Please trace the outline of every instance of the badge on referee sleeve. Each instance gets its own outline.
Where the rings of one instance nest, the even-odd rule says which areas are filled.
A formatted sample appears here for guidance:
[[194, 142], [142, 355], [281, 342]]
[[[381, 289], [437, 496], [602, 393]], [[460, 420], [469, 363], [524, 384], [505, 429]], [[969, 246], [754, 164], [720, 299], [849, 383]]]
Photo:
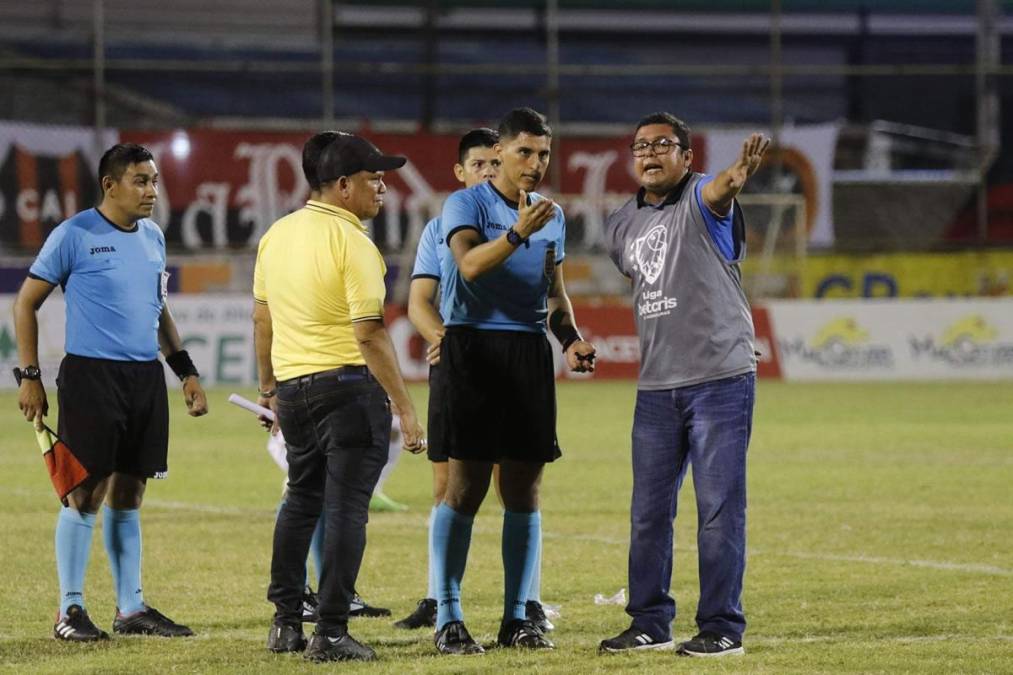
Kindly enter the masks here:
[[67, 506], [66, 496], [77, 487], [81, 485], [89, 476], [88, 470], [84, 467], [65, 442], [60, 439], [48, 426], [43, 425], [41, 429], [36, 429], [36, 437], [56, 493], [63, 504]]

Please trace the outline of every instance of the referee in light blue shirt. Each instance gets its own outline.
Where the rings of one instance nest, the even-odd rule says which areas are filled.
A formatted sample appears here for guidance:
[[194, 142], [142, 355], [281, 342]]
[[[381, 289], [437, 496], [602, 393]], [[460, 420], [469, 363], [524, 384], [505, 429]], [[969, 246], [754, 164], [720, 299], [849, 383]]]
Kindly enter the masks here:
[[446, 200], [441, 218], [443, 237], [452, 255], [443, 259], [441, 312], [447, 328], [439, 353], [447, 384], [441, 407], [445, 417], [444, 451], [450, 457], [446, 495], [435, 514], [432, 533], [437, 599], [436, 647], [443, 654], [475, 654], [483, 651], [464, 627], [460, 587], [469, 548], [473, 519], [488, 489], [494, 462], [500, 465], [500, 489], [505, 509], [503, 529], [505, 607], [497, 642], [504, 647], [547, 648], [554, 646], [526, 615], [526, 601], [537, 556], [540, 527], [538, 491], [543, 465], [561, 456], [555, 433], [554, 361], [545, 334], [548, 325], [562, 345], [571, 370], [592, 371], [594, 347], [580, 338], [563, 284], [565, 225], [561, 209], [550, 200], [533, 193], [549, 165], [551, 131], [541, 115], [527, 107], [511, 111], [500, 122], [497, 148], [501, 162], [499, 174], [490, 182], [456, 192]]
[[100, 160], [99, 175], [103, 197], [99, 206], [80, 213], [58, 225], [48, 237], [18, 295], [14, 311], [20, 366], [14, 373], [19, 382], [19, 406], [26, 418], [40, 428], [49, 408], [38, 365], [38, 309], [57, 285], [63, 289], [66, 302], [66, 355], [58, 373], [59, 434], [90, 474], [87, 480], [67, 495], [56, 526], [56, 557], [61, 597], [53, 636], [60, 640], [80, 642], [108, 639], [107, 633], [94, 625], [85, 608], [83, 589], [97, 511], [105, 499], [103, 534], [118, 600], [113, 632], [174, 637], [193, 635], [189, 628], [172, 621], [145, 603], [141, 583], [141, 540], [139, 511], [147, 479], [167, 475], [168, 413], [164, 369], [156, 357], [160, 349], [181, 383], [190, 416], [206, 414], [207, 404], [195, 367], [182, 345], [166, 303], [165, 241], [160, 229], [150, 218], [157, 196], [158, 173], [150, 151], [128, 143], [110, 148]]

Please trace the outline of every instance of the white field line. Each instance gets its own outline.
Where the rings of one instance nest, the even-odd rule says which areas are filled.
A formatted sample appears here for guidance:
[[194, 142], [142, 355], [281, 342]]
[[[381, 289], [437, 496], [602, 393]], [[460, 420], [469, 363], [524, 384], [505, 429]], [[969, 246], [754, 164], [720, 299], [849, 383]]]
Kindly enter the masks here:
[[[849, 562], [883, 566], [907, 566], [938, 570], [997, 576], [1013, 576], [1013, 570], [980, 563], [961, 563], [915, 559], [906, 559], [859, 555], [847, 555], [800, 551], [774, 551], [748, 548], [748, 556], [775, 556], [833, 562]], [[249, 516], [273, 516], [275, 509], [216, 505], [157, 499], [147, 499], [144, 503], [149, 508], [222, 515]], [[543, 530], [543, 538], [571, 541], [583, 541], [603, 544], [624, 546], [628, 545], [628, 539], [592, 534], [569, 534]], [[13, 487], [1, 490], [14, 496], [33, 497], [52, 493], [20, 487]], [[499, 532], [499, 528], [485, 528], [477, 526], [474, 533], [495, 534]], [[408, 516], [425, 528], [428, 516]], [[680, 550], [695, 551], [696, 547], [692, 545], [681, 545]]]
[[848, 633], [840, 635], [822, 635], [793, 637], [771, 636], [748, 636], [744, 643], [748, 646], [758, 645], [773, 646], [797, 644], [845, 642], [849, 644], [877, 644], [886, 642], [899, 644], [910, 643], [931, 643], [951, 641], [984, 641], [991, 642], [996, 641], [1013, 642], [1013, 635], [982, 635], [974, 636], [967, 634], [948, 634], [905, 636], [892, 636], [861, 638]]

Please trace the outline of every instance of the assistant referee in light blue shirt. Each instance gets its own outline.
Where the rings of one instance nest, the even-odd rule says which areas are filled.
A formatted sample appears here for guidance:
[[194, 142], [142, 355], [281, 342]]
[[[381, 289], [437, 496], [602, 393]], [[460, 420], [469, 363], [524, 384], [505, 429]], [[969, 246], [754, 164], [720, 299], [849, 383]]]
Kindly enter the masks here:
[[90, 474], [88, 478], [66, 496], [56, 527], [56, 557], [61, 596], [53, 636], [59, 640], [83, 642], [107, 639], [109, 634], [95, 626], [87, 613], [83, 591], [97, 510], [105, 500], [103, 533], [118, 600], [112, 631], [123, 634], [151, 634], [169, 637], [193, 635], [189, 628], [176, 623], [145, 603], [141, 582], [141, 537], [139, 513], [147, 478], [167, 476], [168, 410], [164, 370], [157, 358], [160, 349], [180, 380], [190, 416], [205, 415], [208, 406], [194, 365], [182, 345], [168, 308], [165, 243], [162, 231], [150, 218], [158, 195], [158, 173], [151, 153], [141, 145], [123, 144], [110, 147], [98, 164], [103, 201], [58, 225], [48, 237], [18, 295], [14, 310], [20, 367], [14, 372], [19, 381], [19, 408], [39, 429], [49, 408], [38, 365], [38, 309], [56, 286], [63, 288], [66, 304], [66, 353], [58, 374], [59, 434]]

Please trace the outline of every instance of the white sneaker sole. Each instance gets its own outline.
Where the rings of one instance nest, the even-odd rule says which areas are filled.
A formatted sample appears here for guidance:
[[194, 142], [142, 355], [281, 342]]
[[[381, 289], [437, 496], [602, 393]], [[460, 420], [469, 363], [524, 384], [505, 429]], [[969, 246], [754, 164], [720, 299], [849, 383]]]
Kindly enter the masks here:
[[745, 651], [743, 647], [737, 647], [739, 648], [730, 649], [718, 652], [708, 653], [695, 652], [681, 649], [678, 652], [679, 655], [697, 658], [709, 658], [729, 656], [741, 656], [745, 655]]
[[668, 641], [668, 642], [643, 645], [633, 647], [616, 649], [603, 646], [600, 647], [600, 651], [606, 653], [622, 653], [635, 651], [658, 650], [670, 650], [674, 648], [674, 641]]

